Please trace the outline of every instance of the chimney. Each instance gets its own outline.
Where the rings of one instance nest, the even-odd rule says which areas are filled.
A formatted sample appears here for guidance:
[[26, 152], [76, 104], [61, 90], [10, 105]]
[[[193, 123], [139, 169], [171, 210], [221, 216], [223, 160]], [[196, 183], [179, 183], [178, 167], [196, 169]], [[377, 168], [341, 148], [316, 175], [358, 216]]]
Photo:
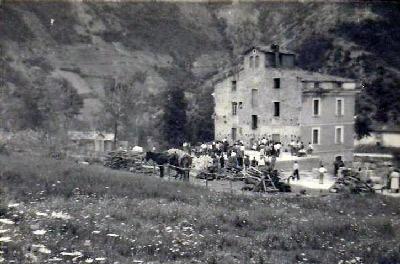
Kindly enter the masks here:
[[275, 56], [275, 67], [278, 67], [276, 68], [280, 67], [279, 49], [279, 45], [275, 44], [272, 44], [271, 46], [271, 50], [274, 52]]

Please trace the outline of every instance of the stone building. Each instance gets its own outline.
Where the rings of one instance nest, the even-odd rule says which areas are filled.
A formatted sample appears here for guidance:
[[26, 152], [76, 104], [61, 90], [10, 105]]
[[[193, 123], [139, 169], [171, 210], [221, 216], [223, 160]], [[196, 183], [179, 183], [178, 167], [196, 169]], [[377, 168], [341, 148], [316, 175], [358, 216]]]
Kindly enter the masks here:
[[386, 147], [391, 147], [400, 148], [400, 125], [382, 124], [373, 124], [370, 131], [369, 136], [364, 137], [360, 139], [355, 140], [355, 145], [374, 145]]
[[114, 141], [114, 133], [108, 133], [92, 131], [68, 131], [69, 146], [72, 153], [80, 154], [85, 155], [92, 155], [101, 154], [105, 152], [111, 151], [113, 149]]
[[254, 140], [264, 137], [282, 142], [285, 147], [293, 139], [303, 141], [305, 145], [312, 142], [316, 154], [324, 160], [333, 160], [336, 156], [340, 156], [346, 161], [352, 160], [352, 156], [354, 141], [354, 120], [355, 96], [358, 91], [356, 82], [350, 79], [301, 70], [295, 66], [295, 54], [281, 49], [276, 44], [270, 47], [262, 46], [255, 46], [244, 52], [241, 64], [235, 68], [237, 69], [219, 73], [213, 80], [214, 88], [215, 110], [214, 114], [215, 126], [215, 136], [218, 141], [225, 138], [231, 141], [242, 140], [248, 145]]

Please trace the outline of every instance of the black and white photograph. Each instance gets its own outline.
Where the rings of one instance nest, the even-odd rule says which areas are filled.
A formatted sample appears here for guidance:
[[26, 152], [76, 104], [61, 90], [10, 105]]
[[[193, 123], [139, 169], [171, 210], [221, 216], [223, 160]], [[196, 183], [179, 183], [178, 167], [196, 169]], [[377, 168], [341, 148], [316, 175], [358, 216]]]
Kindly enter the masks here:
[[61, 263], [132, 264], [400, 264], [400, 5], [397, 1], [223, 0], [0, 0], [0, 264]]

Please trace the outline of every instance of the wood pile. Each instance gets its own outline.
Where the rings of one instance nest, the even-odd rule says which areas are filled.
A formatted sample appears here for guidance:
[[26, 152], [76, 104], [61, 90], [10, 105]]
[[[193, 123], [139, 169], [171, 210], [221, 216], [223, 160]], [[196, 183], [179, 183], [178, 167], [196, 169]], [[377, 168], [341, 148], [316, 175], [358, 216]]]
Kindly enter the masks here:
[[117, 150], [119, 151], [112, 151], [108, 153], [105, 159], [104, 165], [107, 167], [114, 169], [123, 170], [135, 171], [143, 169], [142, 168], [142, 164], [143, 154], [141, 153], [122, 150]]
[[271, 173], [267, 172], [263, 172], [255, 168], [251, 167], [245, 173], [244, 183], [247, 184], [243, 188], [243, 190], [248, 190], [256, 192], [290, 192], [290, 186], [280, 180], [279, 176], [276, 171]]
[[345, 173], [342, 177], [338, 178], [334, 184], [330, 189], [330, 192], [339, 193], [373, 193], [376, 191], [375, 190], [372, 185], [371, 185], [367, 182], [362, 180], [358, 177], [355, 176], [350, 173]]

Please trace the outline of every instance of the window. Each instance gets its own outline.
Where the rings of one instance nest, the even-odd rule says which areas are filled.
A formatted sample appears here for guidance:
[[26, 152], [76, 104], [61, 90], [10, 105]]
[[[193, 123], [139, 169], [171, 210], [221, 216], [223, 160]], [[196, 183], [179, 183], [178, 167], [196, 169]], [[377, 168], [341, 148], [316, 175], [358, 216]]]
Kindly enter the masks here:
[[242, 109], [243, 107], [243, 103], [241, 102], [239, 102], [239, 109]]
[[236, 102], [232, 102], [232, 115], [237, 115], [237, 103]]
[[258, 116], [256, 115], [252, 115], [252, 129], [254, 130], [258, 128]]
[[280, 115], [280, 102], [274, 102], [274, 117], [279, 117]]
[[315, 82], [314, 84], [314, 88], [317, 89], [321, 88], [320, 87], [320, 83], [319, 82]]
[[256, 56], [255, 57], [255, 68], [258, 68], [259, 66], [260, 61], [260, 57], [258, 55]]
[[252, 107], [257, 107], [258, 105], [258, 90], [256, 89], [252, 89], [251, 101]]
[[274, 87], [275, 89], [279, 89], [280, 87], [280, 78], [274, 78]]
[[232, 91], [236, 91], [237, 87], [237, 83], [235, 79], [234, 81], [232, 81], [231, 85], [231, 89]]
[[318, 145], [319, 143], [320, 145], [320, 128], [312, 128], [312, 144]]
[[335, 129], [335, 144], [343, 144], [344, 137], [343, 128], [342, 126], [336, 126]]
[[320, 114], [320, 99], [318, 98], [314, 98], [313, 101], [313, 116], [319, 116]]
[[254, 58], [252, 55], [249, 59], [249, 66], [250, 68], [254, 68]]
[[342, 98], [336, 98], [336, 115], [339, 116], [343, 116], [344, 114], [344, 99]]

